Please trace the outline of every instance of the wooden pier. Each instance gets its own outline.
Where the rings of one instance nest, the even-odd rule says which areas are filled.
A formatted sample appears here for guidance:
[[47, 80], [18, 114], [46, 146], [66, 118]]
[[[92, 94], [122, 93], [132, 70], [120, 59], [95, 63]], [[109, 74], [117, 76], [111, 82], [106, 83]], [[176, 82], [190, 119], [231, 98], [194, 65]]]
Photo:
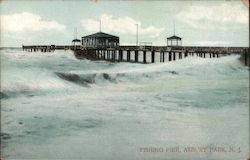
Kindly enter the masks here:
[[31, 46], [24, 46], [22, 47], [24, 51], [33, 52], [52, 52], [56, 50], [72, 50], [77, 58], [82, 59], [86, 58], [92, 60], [102, 60], [114, 62], [122, 62], [147, 63], [156, 63], [156, 54], [158, 54], [160, 58], [158, 58], [159, 62], [175, 61], [175, 60], [184, 58], [188, 56], [198, 56], [204, 58], [216, 58], [227, 55], [234, 54], [240, 54], [243, 59], [244, 64], [249, 66], [249, 47], [211, 47], [189, 46], [168, 47], [166, 46], [127, 46], [105, 47], [84, 47], [80, 45], [76, 46], [77, 45], [68, 45], [62, 46], [50, 45], [46, 46], [36, 45]]
[[63, 46], [49, 45], [40, 45], [24, 46], [23, 44], [22, 48], [24, 51], [33, 52], [52, 52], [56, 50], [71, 50], [76, 49], [76, 46], [68, 45]]

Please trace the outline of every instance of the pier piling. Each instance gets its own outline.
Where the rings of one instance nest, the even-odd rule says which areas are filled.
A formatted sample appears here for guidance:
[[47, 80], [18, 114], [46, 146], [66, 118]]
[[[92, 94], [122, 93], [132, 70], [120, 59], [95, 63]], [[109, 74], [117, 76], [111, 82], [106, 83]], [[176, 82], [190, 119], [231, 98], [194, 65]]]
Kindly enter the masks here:
[[169, 61], [172, 61], [172, 54], [173, 53], [169, 52]]
[[186, 50], [184, 55], [185, 59], [188, 55], [188, 52]]
[[147, 63], [146, 60], [146, 51], [144, 49], [143, 54], [143, 63]]
[[164, 64], [165, 60], [165, 52], [163, 50], [162, 55], [162, 61]]
[[155, 61], [155, 53], [154, 49], [151, 53], [151, 62], [154, 63]]
[[138, 62], [138, 50], [135, 50], [135, 62]]
[[119, 50], [119, 61], [122, 62], [123, 60], [123, 55], [122, 50]]
[[130, 55], [130, 50], [127, 50], [127, 62], [130, 62], [130, 58], [131, 54]]
[[179, 59], [182, 59], [182, 52], [179, 52]]

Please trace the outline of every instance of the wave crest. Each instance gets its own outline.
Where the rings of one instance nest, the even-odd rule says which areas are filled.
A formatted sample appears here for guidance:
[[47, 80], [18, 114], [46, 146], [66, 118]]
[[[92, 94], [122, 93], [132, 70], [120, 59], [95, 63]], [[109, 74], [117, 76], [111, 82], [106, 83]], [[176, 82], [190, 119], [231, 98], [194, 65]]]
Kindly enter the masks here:
[[107, 73], [95, 74], [97, 73], [91, 74], [77, 74], [71, 73], [55, 72], [55, 73], [58, 77], [62, 79], [78, 85], [86, 87], [89, 87], [89, 84], [95, 84], [99, 82], [97, 81], [105, 81], [112, 82], [116, 82], [116, 78], [113, 77]]

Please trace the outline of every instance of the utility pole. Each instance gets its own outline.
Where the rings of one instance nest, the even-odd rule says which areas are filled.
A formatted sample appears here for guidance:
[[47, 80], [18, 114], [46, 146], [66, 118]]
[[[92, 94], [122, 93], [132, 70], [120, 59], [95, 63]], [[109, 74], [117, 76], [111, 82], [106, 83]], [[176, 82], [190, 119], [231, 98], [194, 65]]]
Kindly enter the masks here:
[[174, 36], [175, 34], [175, 20], [174, 22]]
[[75, 28], [75, 39], [77, 39], [77, 28]]
[[138, 24], [136, 24], [137, 28], [136, 29], [136, 46], [138, 46]]
[[99, 22], [99, 30], [101, 33], [101, 19]]

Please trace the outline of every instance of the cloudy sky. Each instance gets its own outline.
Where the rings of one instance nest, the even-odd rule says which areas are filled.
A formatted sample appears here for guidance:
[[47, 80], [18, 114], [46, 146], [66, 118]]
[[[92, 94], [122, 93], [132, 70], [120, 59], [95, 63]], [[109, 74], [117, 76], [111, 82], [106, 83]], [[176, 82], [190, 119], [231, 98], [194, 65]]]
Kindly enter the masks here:
[[183, 45], [226, 46], [248, 46], [249, 42], [249, 14], [248, 9], [241, 0], [233, 0], [221, 1], [217, 0], [193, 1], [127, 1], [114, 1], [94, 0], [90, 1], [70, 0], [50, 0], [45, 1], [17, 0], [4, 0], [0, 1], [1, 17], [1, 47], [26, 45], [35, 44], [54, 44], [58, 45], [71, 44], [71, 41], [74, 37], [74, 29], [77, 28], [78, 32], [78, 38], [88, 34], [94, 33], [99, 31], [99, 20], [102, 20], [102, 31], [108, 33], [119, 36], [121, 44], [130, 44], [132, 45], [136, 43], [136, 23], [139, 27], [139, 42], [151, 42], [155, 45], [166, 45], [166, 37], [173, 35], [173, 28], [175, 22], [175, 34], [183, 38]]

